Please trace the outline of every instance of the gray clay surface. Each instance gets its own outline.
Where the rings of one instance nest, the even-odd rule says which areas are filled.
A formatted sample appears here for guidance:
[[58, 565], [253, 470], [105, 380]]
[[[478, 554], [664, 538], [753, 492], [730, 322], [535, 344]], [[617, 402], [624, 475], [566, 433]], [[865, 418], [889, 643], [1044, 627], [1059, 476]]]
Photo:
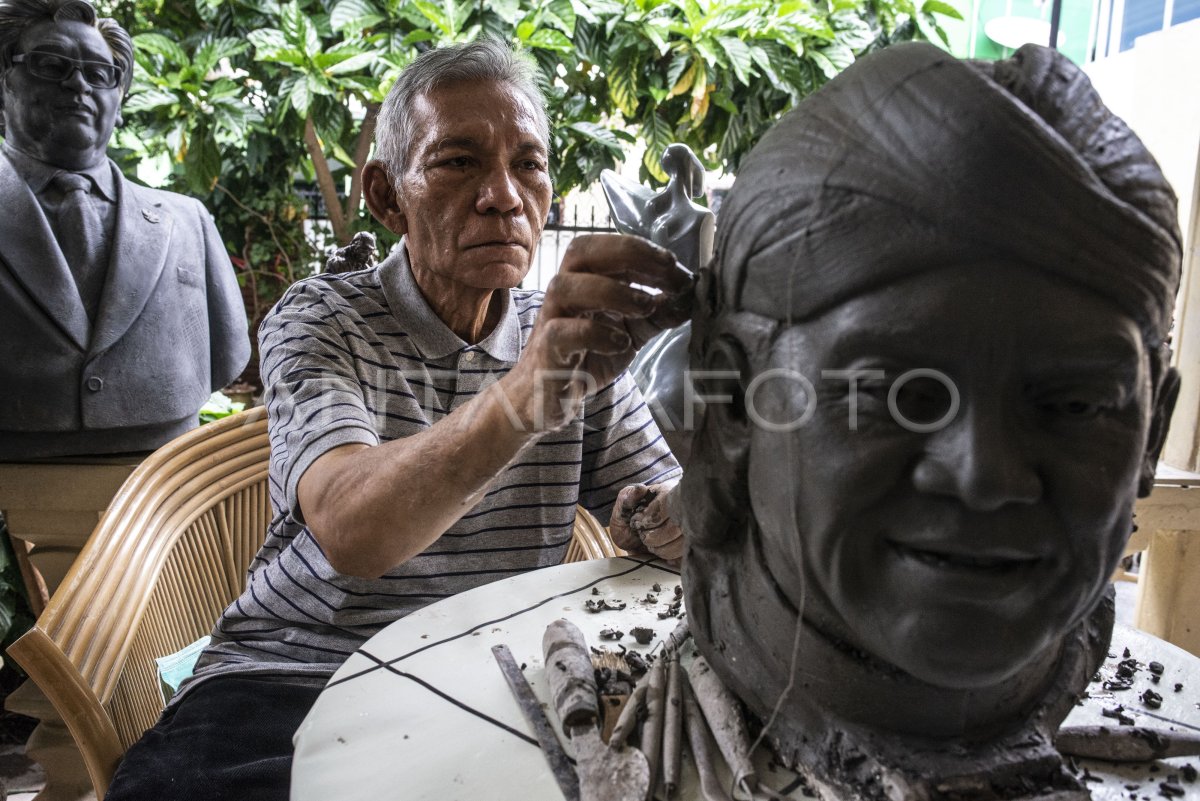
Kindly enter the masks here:
[[769, 736], [782, 762], [806, 765], [832, 787], [861, 798], [1087, 798], [1083, 785], [1064, 769], [1049, 740], [1105, 656], [1113, 621], [1107, 582], [1129, 536], [1134, 499], [1148, 490], [1178, 385], [1165, 346], [1181, 264], [1174, 195], [1144, 145], [1102, 104], [1082, 72], [1055, 51], [1030, 45], [996, 64], [960, 62], [927, 44], [893, 46], [861, 60], [778, 122], [747, 158], [723, 207], [713, 263], [700, 276], [691, 347], [691, 369], [726, 371], [739, 378], [707, 381], [700, 389], [742, 399], [706, 407], [682, 483], [682, 508], [690, 549], [683, 565], [689, 617], [699, 649], [760, 721], [780, 710]]

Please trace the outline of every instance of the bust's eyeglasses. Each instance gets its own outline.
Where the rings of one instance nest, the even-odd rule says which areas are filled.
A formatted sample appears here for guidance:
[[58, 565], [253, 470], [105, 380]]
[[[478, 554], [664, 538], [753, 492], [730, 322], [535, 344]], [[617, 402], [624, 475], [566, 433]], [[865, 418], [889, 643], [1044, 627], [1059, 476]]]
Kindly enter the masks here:
[[116, 65], [98, 61], [80, 60], [55, 53], [34, 50], [27, 53], [14, 56], [11, 61], [15, 64], [23, 64], [31, 75], [48, 81], [59, 82], [67, 80], [75, 70], [80, 71], [86, 82], [94, 88], [109, 89], [117, 87], [122, 77], [122, 69]]

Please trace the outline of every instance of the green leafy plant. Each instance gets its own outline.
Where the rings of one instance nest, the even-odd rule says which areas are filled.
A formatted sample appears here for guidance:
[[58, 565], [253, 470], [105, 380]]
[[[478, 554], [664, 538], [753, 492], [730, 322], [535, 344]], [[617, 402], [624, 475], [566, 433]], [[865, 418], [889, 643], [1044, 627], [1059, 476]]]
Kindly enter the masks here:
[[[356, 230], [352, 224], [362, 196], [358, 170], [353, 170], [344, 201], [338, 195], [331, 158], [346, 167], [362, 166], [367, 157], [382, 96], [379, 78], [369, 72], [381, 59], [372, 48], [380, 43], [362, 35], [364, 25], [377, 17], [368, 3], [339, 3], [332, 14], [319, 20], [333, 35], [345, 37], [331, 45], [323, 40], [317, 21], [307, 15], [295, 1], [281, 5], [275, 26], [251, 30], [246, 37], [254, 45], [256, 61], [277, 82], [281, 104], [276, 111], [277, 118], [291, 117], [302, 126], [303, 138], [337, 241], [345, 244]], [[355, 104], [363, 110], [357, 121], [349, 111]]]
[[220, 392], [214, 392], [199, 411], [199, 423], [206, 424], [236, 414], [244, 410], [245, 404], [241, 402], [237, 402]]
[[[5, 519], [0, 514], [0, 651], [6, 648], [33, 625], [34, 617], [30, 608], [21, 573], [13, 551], [13, 546], [7, 531]], [[4, 669], [18, 670], [15, 664], [5, 660]]]
[[[947, 40], [938, 19], [961, 16], [943, 0], [613, 0], [258, 0], [111, 0], [97, 4], [135, 34], [137, 72], [125, 109], [127, 124], [114, 155], [129, 170], [140, 155], [167, 158], [171, 187], [200, 196], [210, 207], [238, 268], [253, 327], [290, 283], [315, 269], [329, 244], [344, 244], [358, 230], [385, 234], [363, 208], [358, 172], [368, 156], [380, 103], [398, 72], [424, 49], [487, 35], [515, 43], [537, 60], [552, 133], [551, 172], [558, 195], [595, 182], [603, 169], [616, 167], [637, 139], [647, 144], [641, 167], [643, 181], [664, 182], [658, 156], [671, 141], [687, 142], [707, 166], [732, 171], [777, 117], [867, 51], [908, 39]], [[313, 225], [301, 188], [314, 185], [329, 225]]]
[[464, 0], [297, 0], [287, 2], [192, 0], [192, 4], [115, 3], [138, 26], [160, 28], [137, 36], [139, 72], [126, 112], [150, 149], [169, 150], [193, 191], [214, 190], [222, 168], [235, 159], [249, 132], [265, 130], [303, 145], [303, 163], [292, 163], [296, 174], [311, 176], [319, 186], [337, 241], [344, 243], [363, 223], [357, 172], [368, 155], [379, 104], [397, 73], [424, 48], [488, 35], [512, 41], [533, 54], [541, 68], [554, 138], [554, 178], [559, 194], [594, 181], [602, 169], [613, 166], [637, 137], [648, 142], [645, 177], [663, 181], [656, 156], [669, 141], [687, 141], [709, 165], [732, 169], [777, 116], [869, 50], [912, 37], [946, 41], [938, 18], [961, 16], [943, 0], [793, 0], [779, 4], [760, 0], [515, 0], [487, 3]]
[[212, 192], [222, 172], [221, 144], [232, 145], [245, 140], [251, 126], [262, 121], [257, 109], [244, 101], [242, 87], [231, 75], [221, 74], [220, 67], [248, 49], [248, 43], [233, 37], [221, 37], [208, 34], [181, 44], [164, 34], [151, 32], [134, 36], [137, 85], [123, 107], [124, 114], [137, 116], [143, 139], [152, 151], [161, 151], [184, 166], [183, 175], [190, 190], [198, 195]]

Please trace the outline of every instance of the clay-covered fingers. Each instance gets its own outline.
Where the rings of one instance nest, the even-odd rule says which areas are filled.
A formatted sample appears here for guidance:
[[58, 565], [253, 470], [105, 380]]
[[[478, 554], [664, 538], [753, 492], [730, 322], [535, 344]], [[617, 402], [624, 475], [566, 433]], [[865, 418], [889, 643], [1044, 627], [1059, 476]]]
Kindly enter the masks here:
[[633, 516], [645, 503], [646, 496], [651, 493], [651, 488], [644, 484], [635, 484], [624, 487], [619, 493], [614, 505], [613, 516], [619, 518], [627, 524], [632, 520]]
[[591, 234], [577, 237], [572, 240], [564, 256], [560, 271], [565, 273], [578, 272], [593, 273], [655, 288], [671, 296], [691, 289], [693, 274], [676, 260], [672, 252], [638, 236], [618, 234]]
[[650, 553], [660, 558], [671, 561], [680, 559], [684, 551], [684, 539], [681, 527], [669, 519], [656, 528], [645, 529], [636, 525], [624, 525], [617, 523], [614, 518], [608, 529], [615, 545], [628, 552], [635, 553]]
[[574, 272], [560, 272], [551, 281], [547, 290], [540, 316], [546, 318], [589, 316], [608, 316], [615, 319], [648, 317], [657, 311], [658, 305], [655, 296], [612, 277], [597, 274]]
[[620, 525], [613, 523], [609, 525], [609, 532], [614, 544], [619, 548], [629, 553], [645, 553], [646, 549], [642, 544], [640, 539], [632, 530], [628, 525]]
[[634, 513], [631, 522], [631, 526], [647, 549], [659, 557], [670, 560], [682, 558], [684, 547], [682, 528], [671, 518], [667, 487], [655, 486], [650, 489], [655, 492], [654, 499]]
[[669, 485], [657, 485], [649, 486], [638, 484], [626, 487], [619, 494], [612, 513], [609, 530], [616, 545], [630, 552], [649, 552], [666, 560], [675, 560], [683, 557], [684, 541], [681, 528], [671, 519], [668, 499]]
[[631, 522], [637, 529], [650, 530], [660, 527], [670, 521], [670, 511], [665, 492], [655, 487], [650, 489], [655, 493], [652, 499], [638, 508], [632, 516]]
[[668, 521], [661, 526], [653, 529], [645, 530], [640, 528], [636, 529], [646, 549], [655, 555], [665, 560], [674, 561], [682, 558], [684, 550], [684, 539], [681, 527], [672, 521]]
[[633, 552], [645, 552], [646, 548], [632, 526], [633, 517], [644, 504], [644, 500], [650, 491], [646, 485], [637, 484], [625, 487], [619, 493], [610, 518], [609, 532], [617, 546], [626, 551]]
[[567, 271], [579, 269], [590, 270], [616, 275], [624, 269], [639, 269], [640, 262], [656, 260], [665, 264], [671, 257], [670, 251], [637, 235], [614, 233], [595, 233], [577, 236], [572, 239], [564, 256], [561, 269]]
[[541, 320], [542, 338], [546, 352], [546, 361], [540, 366], [553, 369], [576, 369], [581, 367], [586, 356], [589, 352], [607, 356], [618, 356], [631, 350], [633, 346], [629, 335], [619, 326], [605, 320], [580, 317], [560, 317]]
[[576, 316], [604, 317], [620, 323], [631, 336], [635, 348], [640, 347], [661, 330], [681, 324], [689, 318], [694, 296], [694, 276], [680, 264], [671, 252], [639, 237], [615, 234], [595, 234], [576, 237], [569, 246], [559, 272], [548, 289], [541, 314], [545, 317]]

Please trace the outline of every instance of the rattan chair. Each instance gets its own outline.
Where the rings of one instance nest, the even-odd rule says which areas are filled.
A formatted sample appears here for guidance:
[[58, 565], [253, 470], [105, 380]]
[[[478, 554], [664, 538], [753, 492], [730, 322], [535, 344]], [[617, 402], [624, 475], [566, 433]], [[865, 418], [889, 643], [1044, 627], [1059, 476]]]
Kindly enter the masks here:
[[568, 563], [626, 555], [627, 552], [616, 546], [606, 528], [591, 514], [581, 506], [578, 506], [573, 528], [573, 537], [569, 544], [563, 562]]
[[[98, 799], [102, 799], [125, 749], [158, 719], [162, 704], [155, 658], [176, 652], [209, 632], [218, 615], [243, 589], [246, 568], [261, 545], [271, 512], [267, 482], [269, 449], [265, 410], [256, 408], [191, 431], [152, 454], [126, 481], [34, 627], [7, 650], [50, 700], [78, 745]], [[604, 528], [580, 507], [566, 562], [619, 554]]]

